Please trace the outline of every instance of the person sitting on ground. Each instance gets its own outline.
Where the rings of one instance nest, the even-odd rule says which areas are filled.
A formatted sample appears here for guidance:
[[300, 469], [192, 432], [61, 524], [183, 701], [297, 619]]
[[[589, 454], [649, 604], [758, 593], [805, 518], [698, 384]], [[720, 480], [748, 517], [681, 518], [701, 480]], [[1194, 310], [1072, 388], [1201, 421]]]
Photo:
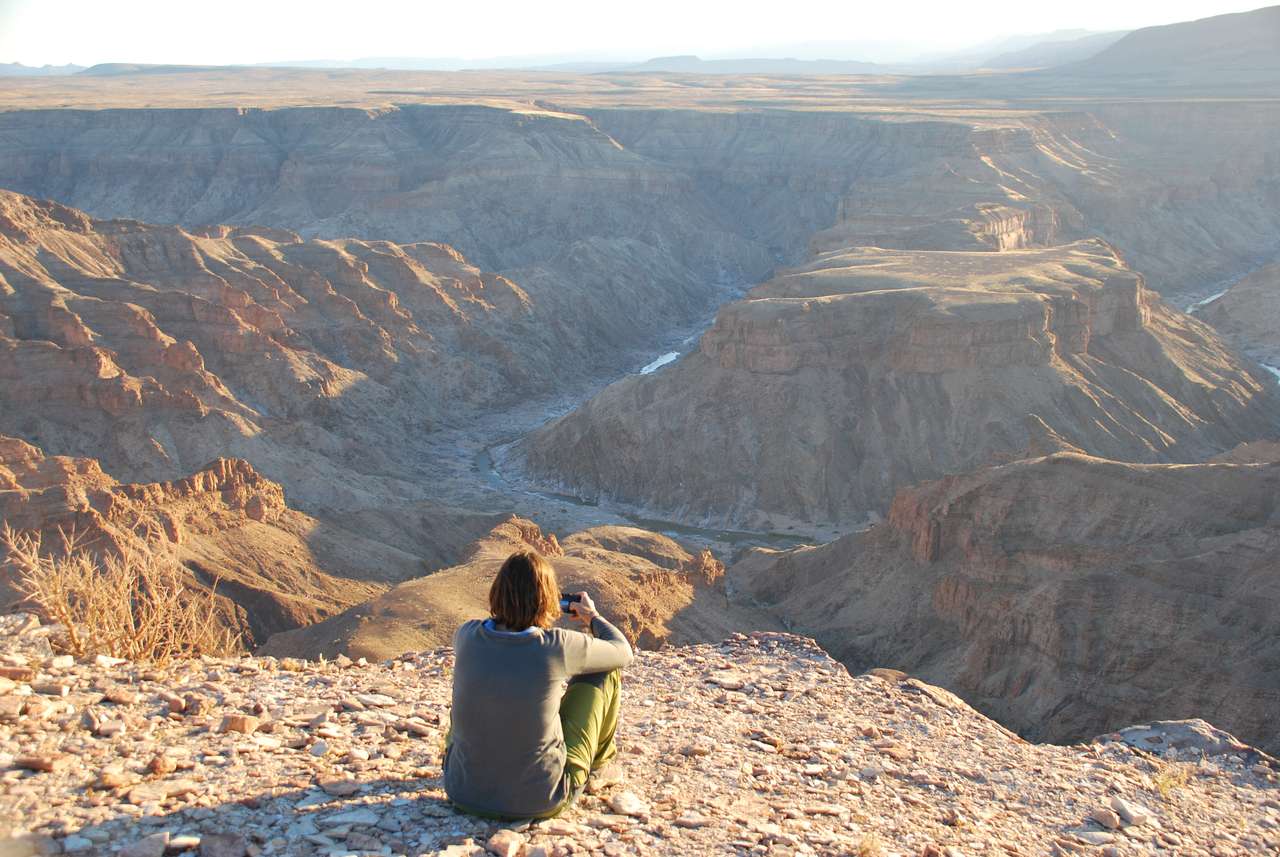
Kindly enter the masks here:
[[[451, 717], [444, 758], [444, 788], [452, 803], [465, 812], [488, 818], [549, 818], [559, 814], [576, 800], [591, 773], [607, 765], [616, 755], [615, 734], [619, 716], [621, 672], [634, 658], [626, 636], [599, 615], [585, 591], [563, 602], [552, 564], [535, 551], [513, 553], [500, 568], [489, 590], [489, 619], [467, 621], [456, 631]], [[595, 635], [551, 627], [564, 609]]]

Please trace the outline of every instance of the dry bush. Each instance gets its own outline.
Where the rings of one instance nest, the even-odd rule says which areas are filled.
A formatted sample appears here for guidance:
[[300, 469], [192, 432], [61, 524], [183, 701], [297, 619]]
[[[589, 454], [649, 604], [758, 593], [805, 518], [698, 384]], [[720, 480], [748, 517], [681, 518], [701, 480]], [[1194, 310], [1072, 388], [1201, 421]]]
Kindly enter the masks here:
[[1184, 786], [1189, 782], [1190, 776], [1189, 766], [1170, 763], [1158, 764], [1158, 770], [1153, 780], [1153, 786], [1163, 800], [1168, 800], [1174, 791]]
[[162, 663], [176, 657], [207, 654], [221, 657], [243, 649], [240, 637], [223, 624], [213, 591], [194, 586], [176, 560], [137, 546], [122, 548], [119, 553], [100, 554], [85, 548], [74, 533], [61, 532], [62, 548], [55, 552], [44, 551], [40, 534], [16, 532], [6, 524], [0, 540], [7, 552], [6, 560], [17, 572], [16, 586], [45, 613], [47, 619], [65, 628], [67, 650], [78, 657], [100, 653], [139, 662]]
[[868, 832], [862, 837], [857, 847], [856, 853], [857, 857], [883, 857], [884, 853], [883, 843], [875, 832]]

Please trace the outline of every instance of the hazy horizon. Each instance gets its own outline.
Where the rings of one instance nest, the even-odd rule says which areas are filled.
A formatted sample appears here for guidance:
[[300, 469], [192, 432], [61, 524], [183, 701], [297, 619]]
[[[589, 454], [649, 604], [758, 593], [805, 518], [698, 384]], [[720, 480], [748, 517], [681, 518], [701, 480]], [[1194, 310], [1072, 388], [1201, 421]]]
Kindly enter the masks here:
[[211, 16], [206, 5], [140, 0], [106, 4], [72, 0], [0, 0], [0, 60], [32, 66], [73, 64], [87, 66], [109, 62], [212, 65], [244, 65], [320, 61], [349, 62], [372, 59], [426, 59], [467, 61], [477, 64], [507, 60], [534, 62], [638, 61], [660, 56], [695, 54], [704, 58], [793, 56], [797, 58], [899, 62], [989, 45], [1007, 38], [1066, 30], [1111, 31], [1126, 30], [1260, 8], [1259, 1], [1187, 0], [1118, 4], [1089, 0], [1063, 7], [995, 1], [976, 17], [962, 5], [934, 2], [906, 2], [871, 10], [820, 0], [796, 0], [781, 15], [773, 4], [712, 2], [694, 5], [658, 0], [629, 14], [624, 6], [603, 14], [600, 5], [577, 0], [538, 4], [506, 2], [459, 8], [380, 0], [370, 0], [356, 7], [334, 0], [306, 3], [290, 0], [269, 4], [228, 0]]

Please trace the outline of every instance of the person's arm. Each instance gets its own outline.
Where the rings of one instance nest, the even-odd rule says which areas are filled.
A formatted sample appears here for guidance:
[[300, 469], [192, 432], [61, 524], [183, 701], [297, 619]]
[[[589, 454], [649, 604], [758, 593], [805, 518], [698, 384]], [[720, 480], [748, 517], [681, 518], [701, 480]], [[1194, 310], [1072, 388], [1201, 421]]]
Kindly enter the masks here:
[[580, 601], [570, 602], [570, 611], [574, 618], [590, 628], [594, 634], [594, 638], [585, 634], [567, 634], [565, 641], [566, 670], [571, 675], [605, 672], [626, 667], [633, 661], [634, 655], [629, 643], [621, 631], [599, 615], [589, 596], [585, 592], [580, 594]]

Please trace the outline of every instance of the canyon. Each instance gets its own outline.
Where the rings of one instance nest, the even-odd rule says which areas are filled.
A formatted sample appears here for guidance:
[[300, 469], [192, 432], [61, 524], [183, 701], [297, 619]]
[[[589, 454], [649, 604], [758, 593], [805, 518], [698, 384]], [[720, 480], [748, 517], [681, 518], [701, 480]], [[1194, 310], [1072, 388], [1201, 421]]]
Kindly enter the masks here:
[[1265, 57], [1242, 36], [1239, 86], [1192, 72], [1143, 77], [1133, 46], [1173, 37], [1137, 31], [1107, 49], [1106, 69], [928, 78], [531, 74], [202, 69], [18, 79], [0, 98], [0, 518], [47, 536], [75, 524], [112, 551], [132, 546], [172, 557], [204, 588], [214, 584], [229, 618], [265, 655], [383, 659], [447, 644], [457, 621], [483, 612], [487, 580], [508, 550], [531, 545], [551, 555], [567, 586], [589, 588], [640, 644], [655, 649], [718, 640], [737, 630], [805, 632], [850, 666], [899, 668], [945, 686], [1023, 735], [1070, 742], [1148, 719], [1204, 717], [1274, 751], [1277, 694], [1272, 445], [1280, 436], [1280, 390], [1265, 364], [1280, 365], [1273, 325], [1280, 240], [1280, 112]]

